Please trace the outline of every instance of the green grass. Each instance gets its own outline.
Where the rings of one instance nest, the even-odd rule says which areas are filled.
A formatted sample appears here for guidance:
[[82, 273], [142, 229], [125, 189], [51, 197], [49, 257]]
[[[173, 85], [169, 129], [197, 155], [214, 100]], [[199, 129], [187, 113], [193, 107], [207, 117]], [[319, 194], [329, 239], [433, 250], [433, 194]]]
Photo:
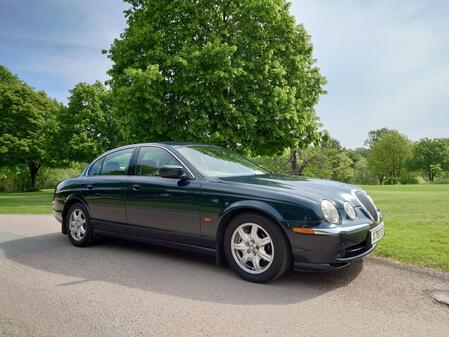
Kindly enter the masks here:
[[386, 231], [385, 236], [375, 251], [375, 255], [391, 258], [405, 262], [449, 271], [449, 185], [423, 185], [372, 186], [363, 186], [373, 198], [379, 208], [383, 211]]
[[[433, 185], [424, 184], [420, 185], [364, 186], [374, 199], [379, 208], [383, 211], [386, 228], [386, 234], [375, 251], [375, 255], [391, 258], [405, 262], [449, 271], [449, 185]], [[0, 193], [0, 213], [43, 214], [51, 213], [52, 190], [45, 190], [38, 192], [14, 193]]]
[[49, 189], [47, 190], [43, 190], [36, 192], [10, 193], [0, 193], [0, 214], [49, 214], [52, 212], [51, 203], [53, 195], [53, 189]]

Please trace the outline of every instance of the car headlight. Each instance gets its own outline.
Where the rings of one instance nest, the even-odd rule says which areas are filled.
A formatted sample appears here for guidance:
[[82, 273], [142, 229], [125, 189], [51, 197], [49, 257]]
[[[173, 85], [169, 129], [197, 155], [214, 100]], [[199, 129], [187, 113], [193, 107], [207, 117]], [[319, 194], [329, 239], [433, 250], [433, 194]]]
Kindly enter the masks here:
[[328, 201], [330, 200], [323, 199], [320, 204], [323, 215], [326, 220], [327, 221], [332, 224], [337, 224], [339, 221], [339, 215], [338, 211], [333, 203], [334, 202]]
[[344, 208], [347, 215], [350, 219], [355, 219], [356, 217], [357, 216], [354, 208], [349, 202], [345, 201], [344, 204]]

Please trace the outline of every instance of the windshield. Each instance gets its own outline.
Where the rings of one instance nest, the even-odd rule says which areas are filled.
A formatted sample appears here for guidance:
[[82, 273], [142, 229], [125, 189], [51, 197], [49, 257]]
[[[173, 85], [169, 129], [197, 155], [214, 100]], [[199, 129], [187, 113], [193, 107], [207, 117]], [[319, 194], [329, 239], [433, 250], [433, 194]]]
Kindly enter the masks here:
[[244, 157], [223, 148], [215, 146], [200, 146], [181, 146], [176, 148], [196, 169], [206, 176], [213, 177], [224, 177], [235, 176], [256, 175], [265, 174], [270, 173], [261, 167], [245, 158]]

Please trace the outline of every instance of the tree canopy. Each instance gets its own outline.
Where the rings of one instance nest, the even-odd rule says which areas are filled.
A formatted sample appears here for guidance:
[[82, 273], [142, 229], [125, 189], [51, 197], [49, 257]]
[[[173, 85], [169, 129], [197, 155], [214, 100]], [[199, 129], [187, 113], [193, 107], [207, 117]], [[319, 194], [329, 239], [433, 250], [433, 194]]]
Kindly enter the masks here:
[[59, 129], [58, 138], [54, 143], [60, 144], [62, 151], [61, 156], [64, 160], [83, 162], [88, 162], [107, 150], [115, 147], [119, 145], [121, 140], [121, 132], [111, 104], [111, 92], [106, 89], [99, 81], [93, 84], [78, 83], [70, 92], [67, 108], [64, 108], [59, 115], [58, 120]]
[[34, 188], [36, 183], [36, 176], [41, 165], [45, 163], [49, 164], [53, 161], [54, 155], [49, 151], [50, 147], [48, 134], [54, 129], [56, 113], [61, 109], [61, 105], [47, 97], [45, 93], [35, 91], [30, 87], [20, 81], [5, 68], [1, 66], [0, 73], [0, 166], [27, 165], [29, 168], [32, 188]]
[[200, 0], [195, 2], [180, 0], [127, 0], [131, 7], [126, 11], [127, 26], [120, 39], [116, 39], [107, 53], [114, 63], [109, 72], [116, 105], [126, 128], [126, 134], [128, 142], [165, 140], [182, 140], [212, 143], [259, 154], [275, 153], [300, 142], [309, 143], [316, 138], [318, 125], [314, 107], [323, 91], [322, 86], [325, 81], [313, 59], [310, 38], [302, 25], [297, 25], [285, 0], [251, 1]]
[[411, 154], [411, 143], [407, 137], [394, 130], [386, 130], [386, 129], [381, 132], [372, 131], [370, 134], [378, 134], [370, 143], [370, 152], [368, 156], [368, 166], [371, 171], [378, 176], [379, 183], [383, 183], [385, 182], [391, 184], [397, 183], [401, 174], [404, 170], [407, 162]]
[[436, 176], [444, 170], [449, 170], [449, 139], [438, 138], [432, 139], [424, 138], [414, 144], [413, 151], [413, 155], [410, 161], [410, 168], [416, 170], [420, 170], [428, 182], [433, 182]]

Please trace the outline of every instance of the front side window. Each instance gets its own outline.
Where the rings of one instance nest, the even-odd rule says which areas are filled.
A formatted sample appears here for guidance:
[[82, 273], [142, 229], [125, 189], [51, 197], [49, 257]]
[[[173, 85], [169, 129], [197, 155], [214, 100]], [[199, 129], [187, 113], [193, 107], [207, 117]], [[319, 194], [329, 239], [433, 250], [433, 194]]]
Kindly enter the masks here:
[[182, 166], [180, 162], [171, 154], [163, 148], [153, 147], [141, 147], [138, 156], [136, 166], [136, 175], [147, 176], [158, 176], [160, 168], [166, 165], [171, 165]]
[[269, 172], [242, 156], [227, 149], [215, 146], [180, 146], [175, 148], [197, 169], [206, 176], [213, 177], [243, 176], [267, 174]]
[[100, 175], [126, 175], [127, 173], [131, 157], [134, 150], [132, 147], [128, 149], [120, 150], [109, 154], [104, 157], [104, 161], [102, 166]]

